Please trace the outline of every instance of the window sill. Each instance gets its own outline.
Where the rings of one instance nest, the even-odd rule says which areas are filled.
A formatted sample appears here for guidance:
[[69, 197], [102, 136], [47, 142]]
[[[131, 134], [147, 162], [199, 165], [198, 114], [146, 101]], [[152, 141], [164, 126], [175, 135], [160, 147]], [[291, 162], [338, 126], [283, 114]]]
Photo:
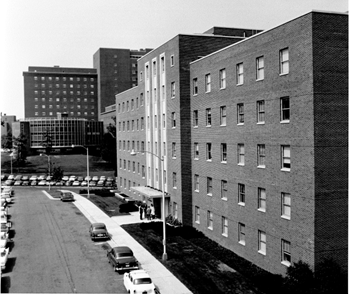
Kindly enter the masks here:
[[244, 125], [244, 123], [239, 123], [236, 125], [240, 126]]
[[212, 197], [212, 193], [208, 193], [207, 196]]
[[205, 161], [209, 162], [212, 162], [212, 159], [208, 159]]
[[213, 125], [206, 125], [206, 127], [211, 127]]
[[244, 84], [243, 83], [240, 83], [236, 84], [236, 86], [240, 86]]
[[263, 122], [257, 122], [257, 125], [265, 125], [265, 124], [264, 120]]
[[266, 254], [266, 253], [260, 250], [259, 249], [258, 253], [265, 256]]
[[197, 126], [193, 126], [194, 129], [197, 129], [199, 127]]
[[290, 123], [290, 120], [283, 120], [279, 122], [282, 124], [286, 124]]
[[213, 230], [213, 228], [212, 227], [208, 227], [209, 230]]
[[266, 209], [260, 208], [258, 208], [257, 211], [265, 213], [266, 211]]
[[238, 166], [245, 166], [245, 164], [239, 163], [238, 162]]
[[229, 200], [226, 198], [221, 198], [221, 200], [225, 201]]
[[264, 78], [260, 78], [255, 80], [257, 81], [255, 82], [262, 81], [264, 80]]
[[195, 190], [193, 191], [198, 192], [200, 191], [195, 189]]
[[198, 158], [194, 158], [195, 161], [196, 159], [196, 161], [200, 159]]
[[223, 87], [218, 90], [223, 90], [227, 88], [225, 87]]
[[227, 161], [221, 161], [222, 164], [227, 164]]
[[227, 237], [228, 237], [228, 234], [224, 233], [222, 233], [222, 236]]
[[245, 203], [240, 202], [237, 204], [244, 207], [245, 205]]
[[290, 172], [290, 168], [281, 168], [281, 171], [288, 172]]
[[281, 218], [288, 220], [291, 220], [291, 217], [286, 215], [281, 215]]
[[196, 224], [200, 224], [200, 221], [195, 221]]
[[257, 166], [257, 168], [265, 169], [267, 167], [264, 165], [261, 165]]
[[282, 264], [288, 267], [292, 265], [291, 264], [289, 261], [281, 261], [281, 265]]
[[244, 246], [245, 246], [245, 241], [239, 241], [238, 243]]
[[224, 124], [219, 125], [222, 127], [226, 127], [228, 125]]
[[280, 73], [279, 76], [284, 76], [289, 74], [289, 72], [285, 73]]

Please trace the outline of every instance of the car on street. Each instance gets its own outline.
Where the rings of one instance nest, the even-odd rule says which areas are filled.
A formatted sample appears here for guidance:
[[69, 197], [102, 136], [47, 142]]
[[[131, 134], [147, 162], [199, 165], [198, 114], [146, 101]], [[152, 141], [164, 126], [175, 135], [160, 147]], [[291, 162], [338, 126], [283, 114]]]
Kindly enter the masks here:
[[23, 181], [22, 184], [22, 186], [27, 186], [31, 183], [28, 181]]
[[107, 230], [106, 225], [103, 223], [92, 223], [89, 228], [89, 233], [92, 240], [94, 241], [97, 239], [107, 239], [109, 238], [109, 234]]
[[88, 185], [87, 181], [82, 181], [81, 184], [81, 186], [87, 186]]
[[113, 186], [113, 182], [111, 181], [106, 181], [105, 184], [106, 187], [112, 187]]
[[11, 227], [12, 223], [10, 222], [6, 222], [5, 220], [1, 220], [1, 232], [3, 232], [8, 233]]
[[1, 177], [1, 181], [5, 181], [7, 178], [8, 177], [4, 174], [2, 174]]
[[45, 186], [46, 184], [46, 180], [42, 180], [40, 181], [39, 181], [38, 185], [41, 186]]
[[95, 187], [97, 183], [95, 182], [97, 181], [91, 181], [89, 184], [90, 187]]
[[11, 174], [11, 175], [8, 176], [8, 180], [14, 180], [15, 176]]
[[126, 289], [127, 293], [134, 294], [155, 294], [156, 292], [156, 288], [150, 277], [146, 271], [142, 270], [135, 270], [128, 273], [124, 273], [123, 282], [124, 280], [124, 285]]
[[92, 179], [92, 181], [94, 181], [98, 182], [99, 181], [99, 177], [97, 176], [93, 176]]
[[97, 184], [98, 187], [103, 187], [104, 185], [104, 181], [98, 181]]
[[6, 193], [2, 192], [0, 194], [1, 199], [5, 199], [7, 204], [12, 203], [12, 198], [11, 193], [10, 195], [7, 191]]
[[57, 186], [63, 186], [64, 184], [64, 182], [62, 181], [58, 181], [54, 184]]
[[75, 201], [74, 195], [70, 192], [61, 192], [60, 199], [62, 202], [67, 201]]
[[47, 176], [46, 181], [51, 181], [52, 180], [52, 176]]
[[90, 176], [86, 176], [84, 180], [87, 181], [91, 181], [92, 179], [92, 177]]
[[0, 248], [2, 249], [7, 247], [9, 240], [9, 234], [5, 232], [1, 232], [0, 237]]
[[80, 182], [76, 180], [72, 183], [72, 186], [80, 186]]
[[77, 177], [73, 175], [69, 177], [69, 181], [72, 182], [74, 182], [75, 181]]
[[7, 193], [11, 195], [9, 196], [14, 196], [14, 191], [11, 186], [1, 186], [1, 192], [3, 193]]
[[10, 179], [9, 179], [5, 181], [5, 185], [9, 186], [13, 185], [14, 181]]
[[67, 176], [63, 176], [62, 179], [62, 181], [66, 181], [65, 182], [69, 180], [69, 177]]
[[31, 181], [30, 185], [32, 186], [36, 186], [38, 182], [36, 181]]
[[31, 181], [37, 181], [38, 177], [37, 175], [33, 175], [28, 179]]
[[4, 270], [6, 268], [6, 264], [8, 260], [9, 248], [1, 248], [1, 259], [0, 257], [1, 270]]
[[46, 180], [46, 175], [40, 175], [37, 180], [39, 181], [44, 180]]
[[118, 272], [124, 270], [132, 270], [139, 269], [138, 262], [135, 257], [134, 258], [133, 252], [129, 247], [125, 246], [119, 246], [110, 249], [107, 251], [107, 255], [108, 261], [112, 266], [113, 267], [115, 272]]
[[23, 175], [17, 175], [14, 179], [15, 181], [20, 180], [21, 180], [22, 176]]
[[18, 186], [22, 185], [22, 181], [20, 180], [16, 180], [14, 184], [14, 186]]
[[84, 177], [80, 176], [76, 178], [78, 179], [77, 180], [80, 182], [84, 181]]
[[29, 176], [23, 175], [25, 176], [22, 176], [21, 180], [24, 181], [28, 181], [29, 180]]

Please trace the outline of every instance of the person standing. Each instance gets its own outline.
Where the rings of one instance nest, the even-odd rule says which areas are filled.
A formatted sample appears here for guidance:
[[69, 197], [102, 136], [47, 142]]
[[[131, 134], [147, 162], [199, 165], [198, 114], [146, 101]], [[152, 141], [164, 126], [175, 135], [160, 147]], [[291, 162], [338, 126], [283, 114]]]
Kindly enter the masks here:
[[141, 204], [139, 207], [140, 217], [141, 221], [143, 218], [143, 212], [144, 210]]
[[150, 208], [151, 210], [150, 214], [151, 212], [151, 219], [155, 219], [155, 208], [154, 207], [152, 203]]
[[151, 216], [151, 208], [148, 206], [146, 210], [147, 219], [150, 220]]

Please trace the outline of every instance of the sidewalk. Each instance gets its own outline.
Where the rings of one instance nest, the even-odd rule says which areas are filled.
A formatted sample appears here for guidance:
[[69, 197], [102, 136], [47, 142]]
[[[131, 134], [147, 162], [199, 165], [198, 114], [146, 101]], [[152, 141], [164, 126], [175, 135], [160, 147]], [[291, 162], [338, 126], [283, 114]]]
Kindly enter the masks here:
[[138, 212], [128, 215], [110, 217], [101, 210], [95, 205], [87, 199], [76, 193], [72, 192], [75, 198], [74, 204], [86, 217], [91, 223], [100, 222], [105, 223], [111, 236], [111, 240], [107, 242], [109, 243], [111, 247], [124, 245], [129, 246], [133, 251], [136, 258], [139, 262], [142, 268], [148, 273], [159, 290], [161, 294], [192, 294], [189, 289], [185, 286], [163, 265], [126, 232], [120, 225], [131, 223], [139, 223], [140, 221]]

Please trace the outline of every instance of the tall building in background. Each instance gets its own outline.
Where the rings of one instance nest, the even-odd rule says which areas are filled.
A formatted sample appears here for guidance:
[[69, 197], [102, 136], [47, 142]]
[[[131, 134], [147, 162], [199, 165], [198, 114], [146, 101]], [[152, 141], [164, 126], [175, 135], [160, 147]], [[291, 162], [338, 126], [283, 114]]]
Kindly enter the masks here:
[[34, 67], [30, 66], [27, 72], [23, 72], [24, 80], [24, 94], [25, 118], [38, 118], [40, 117], [55, 118], [60, 114], [66, 114], [70, 117], [92, 120], [98, 120], [98, 106], [97, 101], [98, 96], [97, 81], [97, 70], [92, 68], [68, 68], [56, 66], [52, 67]]
[[111, 105], [115, 104], [115, 95], [137, 85], [138, 70], [137, 69], [137, 60], [144, 55], [153, 49], [143, 49], [137, 50], [125, 49], [101, 48], [93, 55], [93, 66], [97, 71], [98, 77], [98, 81], [97, 85], [98, 89], [98, 114], [100, 119], [100, 114], [106, 111], [105, 108]]

